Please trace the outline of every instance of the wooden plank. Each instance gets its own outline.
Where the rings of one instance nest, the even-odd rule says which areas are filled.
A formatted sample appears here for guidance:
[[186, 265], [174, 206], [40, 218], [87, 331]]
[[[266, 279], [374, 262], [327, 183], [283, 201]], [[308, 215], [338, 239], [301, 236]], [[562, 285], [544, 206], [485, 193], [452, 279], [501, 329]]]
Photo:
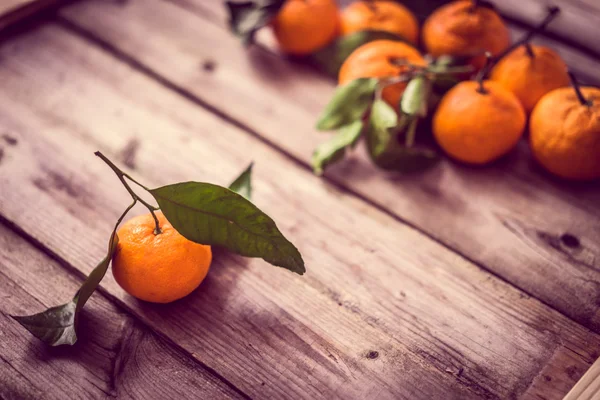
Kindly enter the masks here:
[[156, 336], [134, 318], [120, 310], [100, 294], [94, 295], [88, 303], [81, 320], [78, 343], [73, 347], [50, 348], [35, 339], [7, 315], [12, 314], [23, 315], [30, 314], [65, 301], [72, 296], [82, 282], [80, 277], [75, 278], [56, 262], [32, 246], [0, 222], [0, 290], [3, 300], [0, 306], [0, 330], [2, 337], [0, 344], [0, 397], [4, 399], [54, 399], [77, 398], [96, 399], [109, 397], [122, 398], [244, 398], [231, 388], [184, 353]]
[[[123, 306], [253, 398], [497, 398], [530, 397], [561, 398], [600, 353], [600, 337], [385, 214], [323, 182], [266, 145], [82, 40], [55, 26], [48, 26], [0, 47], [0, 80], [6, 83], [0, 95], [0, 132], [7, 136], [0, 172], [0, 182], [6, 191], [0, 198], [0, 213], [83, 273], [88, 273], [103, 251], [113, 221], [127, 203], [127, 195], [107, 167], [90, 155], [97, 147], [113, 158], [129, 148], [127, 157], [135, 175], [150, 186], [189, 179], [228, 182], [251, 158], [255, 158], [255, 200], [297, 244], [305, 256], [309, 272], [302, 278], [259, 261], [219, 254], [204, 285], [183, 301], [160, 307], [139, 302], [124, 294], [109, 275], [102, 287]], [[137, 151], [131, 154], [131, 140], [138, 140]]]
[[597, 399], [600, 394], [600, 360], [599, 358], [565, 397], [564, 400], [592, 400]]
[[[599, 301], [600, 297], [600, 185], [570, 184], [548, 177], [531, 159], [525, 142], [511, 155], [487, 168], [471, 168], [445, 161], [425, 173], [410, 176], [386, 175], [372, 167], [364, 153], [359, 152], [329, 174], [331, 180], [424, 232], [589, 327], [600, 329]], [[62, 14], [73, 24], [101, 39], [104, 45], [119, 52], [148, 73], [160, 76], [164, 83], [175, 87], [187, 96], [230, 119], [307, 165], [314, 148], [328, 136], [314, 132], [314, 121], [332, 93], [332, 83], [311, 69], [295, 64], [260, 48], [245, 52], [216, 17], [217, 4], [211, 8], [203, 2], [183, 2], [186, 6], [158, 0], [139, 1], [131, 0], [122, 5], [106, 2], [88, 2], [66, 8]]]

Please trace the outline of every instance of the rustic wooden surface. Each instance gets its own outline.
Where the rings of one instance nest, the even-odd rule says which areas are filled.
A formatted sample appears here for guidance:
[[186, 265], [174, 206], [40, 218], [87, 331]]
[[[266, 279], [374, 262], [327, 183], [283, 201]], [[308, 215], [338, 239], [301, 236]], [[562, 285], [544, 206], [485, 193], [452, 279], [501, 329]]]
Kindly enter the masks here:
[[[446, 162], [418, 176], [382, 176], [360, 151], [351, 161], [331, 170], [329, 175], [331, 180], [398, 219], [417, 227], [473, 261], [588, 326], [600, 328], [599, 300], [600, 278], [600, 185], [571, 185], [553, 180], [533, 165], [524, 142], [519, 150], [490, 168], [478, 169], [462, 167]], [[168, 84], [203, 106], [220, 113], [224, 117], [285, 152], [307, 168], [313, 149], [327, 137], [314, 132], [315, 117], [330, 98], [333, 84], [321, 74], [283, 59], [276, 54], [257, 48], [249, 54], [241, 50], [238, 41], [227, 32], [219, 1], [184, 1], [185, 6], [161, 0], [129, 0], [125, 5], [101, 1], [84, 2], [68, 8], [62, 13], [77, 31], [111, 49], [153, 76], [167, 77]], [[580, 245], [572, 248], [565, 245], [561, 239], [565, 234], [577, 237]], [[207, 70], [203, 67], [207, 62], [215, 68]]]
[[[331, 94], [333, 83], [313, 69], [285, 60], [263, 46], [245, 52], [227, 32], [220, 0], [130, 0], [126, 1], [85, 1], [61, 9], [59, 16], [27, 29], [0, 44], [0, 283], [4, 299], [0, 324], [0, 396], [10, 398], [66, 397], [335, 398], [562, 398], [600, 355], [600, 189], [598, 184], [573, 185], [551, 179], [530, 162], [525, 143], [510, 156], [488, 168], [474, 169], [446, 162], [419, 176], [381, 175], [360, 152], [322, 179], [312, 176], [307, 165], [313, 147], [326, 137], [312, 129], [316, 116]], [[85, 314], [86, 333], [75, 349], [45, 349], [6, 315], [30, 313], [65, 301], [102, 255], [113, 222], [127, 204], [127, 195], [109, 169], [91, 155], [98, 148], [150, 186], [191, 179], [227, 183], [251, 160], [255, 160], [255, 201], [275, 218], [304, 254], [309, 272], [302, 278], [256, 261], [219, 253], [207, 279], [195, 293], [175, 304], [156, 306], [140, 302], [123, 293], [109, 273]], [[540, 40], [557, 47], [587, 80], [598, 79], [597, 58], [554, 34]]]

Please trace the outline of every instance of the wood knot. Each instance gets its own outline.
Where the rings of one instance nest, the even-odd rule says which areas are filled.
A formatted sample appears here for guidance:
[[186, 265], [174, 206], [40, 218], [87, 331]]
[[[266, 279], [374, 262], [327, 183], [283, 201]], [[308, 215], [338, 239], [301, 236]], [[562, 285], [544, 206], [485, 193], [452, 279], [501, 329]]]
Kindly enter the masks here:
[[5, 135], [2, 135], [3, 140], [9, 145], [12, 146], [14, 146], [18, 144], [18, 140], [8, 134], [3, 134]]
[[216, 68], [217, 64], [212, 60], [207, 60], [202, 63], [202, 69], [207, 72], [213, 72]]
[[379, 357], [379, 353], [376, 351], [369, 351], [367, 354], [367, 358], [373, 360], [373, 359], [377, 359]]
[[572, 248], [576, 248], [580, 246], [580, 241], [577, 237], [573, 235], [568, 233], [564, 233], [564, 234], [560, 236], [560, 239], [563, 244], [568, 247]]

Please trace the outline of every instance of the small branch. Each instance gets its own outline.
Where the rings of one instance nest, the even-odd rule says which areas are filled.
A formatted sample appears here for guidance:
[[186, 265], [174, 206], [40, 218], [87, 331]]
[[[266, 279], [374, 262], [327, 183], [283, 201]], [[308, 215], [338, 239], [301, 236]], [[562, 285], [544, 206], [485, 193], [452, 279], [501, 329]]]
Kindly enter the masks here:
[[533, 49], [530, 43], [526, 43], [525, 46], [526, 52], [528, 56], [532, 59], [536, 56], [535, 55], [533, 51]]
[[137, 204], [137, 200], [134, 199], [132, 203], [128, 206], [116, 222], [114, 230], [116, 231], [119, 225], [122, 221], [126, 214]]
[[478, 92], [482, 94], [488, 94], [488, 92], [485, 88], [483, 84], [484, 79], [494, 63], [493, 64], [491, 53], [487, 52], [485, 53], [486, 59], [486, 63], [484, 67], [479, 71], [475, 79], [475, 81], [480, 85], [477, 89]]
[[94, 154], [104, 161], [115, 173], [128, 192], [131, 196], [134, 201], [131, 207], [138, 201], [146, 207], [150, 211], [155, 222], [155, 230], [154, 232], [156, 236], [161, 233], [160, 225], [157, 217], [155, 212], [159, 208], [147, 203], [144, 199], [137, 195], [129, 185], [125, 179], [126, 178], [130, 180], [138, 185], [148, 191], [148, 189], [122, 171], [111, 161], [99, 151], [96, 151]]
[[580, 101], [581, 105], [588, 106], [586, 107], [590, 107], [594, 104], [593, 103], [591, 99], [586, 99], [583, 94], [581, 90], [581, 88], [574, 74], [570, 71], [568, 71], [568, 74], [571, 80], [572, 85], [574, 88], [579, 101]]
[[407, 129], [405, 144], [406, 147], [411, 147], [414, 145], [415, 141], [417, 122], [418, 124], [418, 117], [417, 119], [416, 117], [411, 120]]

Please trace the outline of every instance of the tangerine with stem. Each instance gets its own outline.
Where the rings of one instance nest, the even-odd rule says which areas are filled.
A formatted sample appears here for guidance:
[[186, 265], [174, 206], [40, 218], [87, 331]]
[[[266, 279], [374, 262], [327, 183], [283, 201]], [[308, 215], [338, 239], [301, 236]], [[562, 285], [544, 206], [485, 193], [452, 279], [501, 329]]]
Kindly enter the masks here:
[[497, 159], [506, 154], [517, 144], [523, 133], [526, 123], [526, 117], [523, 107], [515, 95], [495, 82], [484, 80], [486, 67], [479, 72], [476, 80], [461, 82], [448, 91], [441, 100], [433, 119], [433, 131], [436, 141], [445, 152], [453, 158], [465, 163], [479, 165], [488, 163]]
[[338, 8], [334, 0], [287, 0], [271, 23], [275, 37], [281, 49], [286, 53], [294, 55], [307, 55], [325, 46], [337, 36], [339, 21], [339, 13]]
[[574, 88], [560, 88], [552, 91], [544, 96], [535, 107], [530, 118], [530, 146], [535, 159], [547, 170], [560, 177], [573, 180], [590, 180], [600, 178], [600, 89], [592, 87], [580, 87], [574, 75], [569, 74]]
[[[341, 86], [353, 80], [360, 78], [396, 78], [411, 70], [411, 65], [420, 66], [425, 66], [426, 62], [418, 50], [408, 44], [402, 42], [390, 40], [377, 40], [363, 45], [356, 49], [345, 61], [340, 69], [338, 81]], [[383, 90], [382, 96], [385, 101], [396, 110], [398, 108], [399, 102], [406, 87], [406, 82], [398, 82], [387, 86]]]
[[211, 247], [193, 242], [187, 239], [174, 229], [161, 212], [156, 212], [160, 227], [160, 233], [156, 232], [154, 219], [151, 213], [132, 218], [123, 224], [117, 231], [119, 241], [112, 260], [112, 271], [116, 281], [127, 293], [141, 300], [157, 303], [168, 303], [186, 296], [198, 287], [207, 275], [212, 259]]
[[435, 57], [446, 55], [470, 58], [470, 63], [477, 69], [483, 68], [486, 61], [484, 54], [486, 51], [496, 56], [510, 46], [510, 36], [508, 28], [500, 16], [491, 8], [480, 4], [476, 1], [459, 0], [444, 5], [433, 12], [426, 20], [423, 27], [423, 42], [428, 52]]
[[364, 1], [356, 1], [352, 3], [342, 11], [340, 18], [341, 26], [341, 34], [346, 35], [355, 32], [369, 30], [384, 31], [396, 34], [414, 44], [418, 43], [419, 27], [417, 19], [411, 11], [402, 4], [392, 1], [379, 1], [368, 0]]
[[512, 46], [503, 54], [499, 55], [490, 74], [490, 80], [497, 82], [517, 96], [523, 105], [527, 113], [531, 112], [538, 101], [547, 93], [555, 89], [569, 85], [569, 78], [566, 64], [555, 51], [547, 47], [530, 44], [530, 40], [538, 33], [544, 30], [547, 25], [558, 15], [559, 10], [556, 6], [548, 10], [548, 15], [541, 24]]

